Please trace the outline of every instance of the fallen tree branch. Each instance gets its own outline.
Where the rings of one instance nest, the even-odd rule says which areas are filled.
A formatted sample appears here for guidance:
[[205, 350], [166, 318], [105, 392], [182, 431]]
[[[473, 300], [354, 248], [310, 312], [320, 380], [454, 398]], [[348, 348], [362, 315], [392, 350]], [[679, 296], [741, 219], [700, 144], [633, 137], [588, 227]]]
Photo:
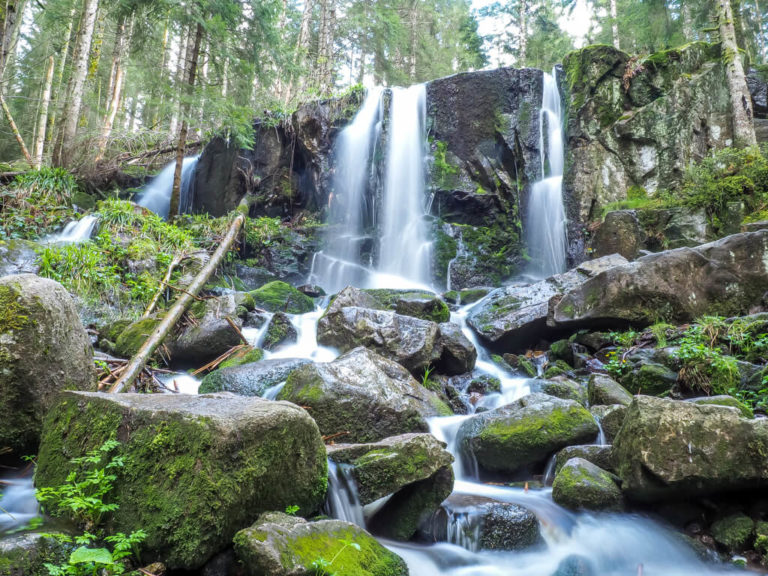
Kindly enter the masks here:
[[183, 259], [183, 255], [179, 254], [175, 254], [169, 265], [166, 273], [164, 277], [161, 281], [161, 283], [145, 311], [142, 315], [142, 319], [151, 315], [161, 296], [165, 289], [165, 286], [170, 282], [173, 271]]
[[226, 316], [226, 320], [235, 332], [236, 332], [244, 345], [251, 345], [240, 329], [234, 321], [230, 316]]
[[236, 238], [245, 220], [245, 216], [240, 212], [233, 220], [226, 235], [217, 249], [208, 262], [201, 270], [188, 287], [188, 290], [183, 291], [175, 303], [168, 311], [157, 327], [126, 366], [120, 377], [109, 389], [109, 393], [116, 393], [130, 387], [141, 372], [155, 351], [163, 342], [179, 320], [198, 293], [208, 281], [228, 252]]
[[205, 372], [209, 372], [215, 369], [224, 362], [232, 358], [241, 356], [254, 349], [250, 344], [240, 344], [233, 347], [212, 361], [192, 372], [192, 376], [197, 376]]

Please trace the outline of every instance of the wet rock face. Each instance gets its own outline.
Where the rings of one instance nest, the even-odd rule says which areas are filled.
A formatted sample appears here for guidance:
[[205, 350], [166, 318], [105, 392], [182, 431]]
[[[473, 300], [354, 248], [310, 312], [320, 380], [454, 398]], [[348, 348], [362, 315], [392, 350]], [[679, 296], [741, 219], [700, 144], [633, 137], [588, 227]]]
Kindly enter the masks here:
[[549, 455], [571, 444], [580, 444], [594, 440], [598, 433], [598, 428], [591, 414], [582, 406], [571, 400], [565, 400], [534, 392], [506, 406], [470, 417], [460, 426], [457, 437], [457, 445], [466, 453], [474, 456], [479, 466], [485, 470], [514, 473], [530, 465], [543, 463]]
[[57, 282], [29, 274], [0, 277], [0, 447], [9, 447], [21, 455], [36, 453], [43, 419], [61, 391], [70, 389], [81, 390], [95, 390], [95, 376], [93, 364], [93, 350], [87, 334], [80, 321], [74, 301], [67, 291]]
[[307, 359], [270, 359], [236, 366], [220, 368], [207, 375], [201, 382], [199, 393], [230, 392], [243, 396], [262, 396], [267, 389], [284, 381], [293, 371], [302, 366], [311, 363]]
[[422, 524], [420, 532], [423, 538], [429, 541], [448, 541], [448, 526], [452, 518], [463, 518], [459, 525], [462, 541], [474, 543], [479, 550], [524, 550], [544, 543], [539, 528], [539, 523], [535, 515], [527, 509], [518, 505], [494, 500], [486, 497], [456, 493], [447, 498], [439, 510], [432, 515], [427, 522]]
[[[459, 74], [427, 83], [427, 110], [432, 158], [429, 180], [430, 188], [436, 192], [431, 211], [442, 225], [434, 231], [439, 236], [435, 251], [434, 276], [440, 282], [449, 281], [453, 290], [485, 285], [496, 286], [523, 266], [522, 251], [522, 222], [529, 185], [540, 177], [539, 138], [539, 109], [542, 98], [542, 72], [537, 70], [502, 68], [498, 70]], [[447, 264], [454, 259], [450, 272]]]
[[365, 348], [359, 347], [341, 356], [331, 363], [306, 365], [292, 372], [278, 398], [309, 408], [322, 433], [327, 435], [345, 432], [342, 438], [349, 442], [373, 442], [391, 436], [409, 432], [427, 432], [428, 428], [426, 418], [438, 415], [448, 415], [452, 413], [436, 394], [423, 387], [399, 364]]
[[[626, 199], [626, 192], [632, 185], [650, 193], [679, 181], [686, 167], [714, 150], [727, 147], [731, 141], [730, 103], [719, 46], [698, 42], [680, 48], [661, 52], [639, 62], [630, 62], [629, 55], [608, 46], [591, 46], [568, 55], [563, 62], [564, 74], [562, 81], [568, 118], [564, 187], [569, 223], [570, 252], [576, 257], [583, 248], [583, 224], [598, 217], [601, 209], [608, 203]], [[624, 77], [630, 66], [633, 74], [625, 90]]]
[[261, 512], [299, 505], [301, 515], [316, 512], [324, 501], [327, 484], [327, 464], [325, 448], [316, 424], [304, 410], [292, 404], [225, 394], [192, 396], [184, 395], [101, 394], [65, 392], [47, 415], [35, 481], [38, 487], [58, 487], [75, 468], [70, 459], [102, 446], [106, 440], [117, 438], [121, 443], [116, 452], [126, 462], [114, 484], [113, 495], [120, 507], [110, 515], [108, 531], [128, 533], [141, 527], [148, 534], [141, 547], [148, 557], [162, 558], [169, 569], [196, 570], [230, 545], [235, 533], [253, 522]]
[[660, 318], [677, 323], [684, 323], [706, 314], [730, 316], [744, 314], [761, 303], [768, 281], [768, 230], [737, 234], [692, 249], [682, 248], [642, 257], [634, 262], [605, 271], [568, 292], [554, 308], [553, 319], [555, 324], [572, 328], [579, 326], [617, 325], [621, 323], [650, 324]]
[[752, 487], [765, 486], [768, 482], [768, 422], [763, 419], [749, 419], [744, 417], [739, 409], [727, 406], [707, 405], [642, 396], [636, 396], [629, 408], [622, 428], [614, 442], [613, 453], [617, 473], [622, 479], [622, 491], [631, 499], [650, 501], [674, 498], [682, 494], [687, 497]]
[[[317, 573], [312, 563], [321, 558], [334, 559], [333, 572], [339, 576], [409, 576], [408, 568], [402, 559], [377, 542], [369, 533], [353, 524], [337, 520], [323, 520], [309, 523], [302, 518], [288, 515], [278, 512], [271, 512], [261, 515], [254, 525], [237, 533], [234, 539], [235, 552], [247, 575], [252, 576], [306, 576]], [[354, 541], [357, 547], [339, 552], [346, 544]]]
[[622, 493], [613, 475], [584, 459], [576, 457], [571, 459], [558, 471], [553, 484], [552, 498], [555, 502], [567, 508], [578, 510], [619, 510], [623, 508]]

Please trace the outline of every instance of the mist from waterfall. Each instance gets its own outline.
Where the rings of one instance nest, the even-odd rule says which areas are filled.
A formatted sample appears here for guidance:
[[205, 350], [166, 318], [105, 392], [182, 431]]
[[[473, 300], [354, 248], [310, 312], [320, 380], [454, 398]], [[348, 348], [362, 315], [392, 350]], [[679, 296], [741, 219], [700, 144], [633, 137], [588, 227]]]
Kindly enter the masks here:
[[567, 248], [565, 211], [562, 194], [562, 186], [564, 167], [564, 151], [561, 102], [554, 69], [552, 74], [544, 73], [542, 104], [540, 112], [540, 135], [541, 179], [532, 185], [528, 204], [526, 225], [526, 238], [531, 264], [529, 271], [535, 276], [543, 278], [563, 272], [566, 268], [566, 254]]

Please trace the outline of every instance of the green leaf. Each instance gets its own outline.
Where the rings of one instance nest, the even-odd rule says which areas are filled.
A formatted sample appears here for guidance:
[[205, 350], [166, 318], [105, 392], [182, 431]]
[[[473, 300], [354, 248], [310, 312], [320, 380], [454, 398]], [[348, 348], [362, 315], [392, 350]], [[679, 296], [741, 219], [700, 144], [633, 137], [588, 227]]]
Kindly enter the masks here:
[[91, 549], [83, 546], [84, 547], [77, 548], [71, 555], [69, 561], [70, 564], [90, 563], [105, 564], [113, 564], [113, 557], [109, 550], [104, 548]]

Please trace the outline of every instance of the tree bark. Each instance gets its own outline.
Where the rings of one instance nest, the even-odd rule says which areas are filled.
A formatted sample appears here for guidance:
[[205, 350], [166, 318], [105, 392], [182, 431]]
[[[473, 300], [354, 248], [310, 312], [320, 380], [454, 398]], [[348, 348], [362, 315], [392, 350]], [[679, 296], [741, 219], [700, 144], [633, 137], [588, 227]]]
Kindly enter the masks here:
[[689, 2], [691, 0], [683, 0], [681, 3], [681, 12], [683, 24], [683, 34], [686, 40], [690, 41], [694, 40], [694, 31]]
[[734, 140], [735, 145], [741, 147], [756, 146], [756, 141], [753, 120], [753, 112], [751, 98], [747, 85], [743, 66], [737, 43], [731, 4], [730, 0], [718, 0], [717, 9], [717, 19], [726, 71], [726, 77], [729, 89], [731, 102]]
[[53, 143], [53, 149], [52, 158], [57, 154], [57, 150], [59, 143], [58, 139], [54, 142], [56, 123], [58, 113], [63, 111], [64, 102], [61, 101], [61, 96], [65, 70], [72, 42], [72, 37], [74, 29], [75, 10], [74, 6], [70, 12], [65, 43], [62, 50], [57, 78], [55, 91], [53, 92], [52, 99], [55, 105], [53, 113], [49, 117], [49, 124], [47, 130], [47, 138], [49, 145]]
[[54, 73], [55, 65], [55, 60], [52, 54], [49, 58], [49, 63], [41, 101], [40, 115], [36, 137], [33, 150], [34, 158], [34, 166], [37, 170], [41, 167], [44, 150], [44, 146], [48, 119], [48, 111], [50, 104]]
[[209, 261], [203, 268], [185, 291], [181, 293], [177, 300], [153, 332], [126, 366], [120, 377], [109, 390], [110, 393], [117, 393], [131, 386], [155, 351], [160, 346], [179, 320], [194, 298], [207, 282], [231, 247], [245, 220], [244, 214], [238, 214], [231, 224], [225, 237]]
[[54, 160], [55, 164], [61, 166], [69, 164], [72, 160], [75, 137], [76, 137], [85, 83], [88, 71], [90, 48], [98, 10], [98, 0], [84, 0], [80, 29], [76, 41], [72, 73], [68, 87], [67, 101], [63, 113], [63, 119], [61, 146], [56, 152]]
[[132, 25], [127, 26], [126, 19], [122, 17], [118, 24], [113, 53], [112, 69], [113, 73], [110, 79], [110, 85], [108, 93], [108, 102], [99, 138], [97, 154], [95, 159], [96, 163], [102, 159], [108, 143], [120, 105], [125, 77], [125, 67], [123, 62], [125, 58], [130, 40]]
[[5, 92], [5, 72], [8, 65], [12, 58], [19, 32], [21, 27], [26, 0], [5, 0], [4, 5], [0, 4], [0, 84], [2, 84], [2, 91]]
[[34, 162], [17, 127], [5, 100], [0, 92], [0, 104], [12, 131], [19, 145], [24, 156], [30, 167], [34, 167]]
[[191, 104], [190, 100], [194, 86], [197, 70], [197, 63], [203, 36], [203, 25], [198, 22], [193, 42], [187, 44], [190, 49], [187, 54], [186, 80], [183, 90], [181, 105], [181, 126], [177, 142], [176, 163], [174, 174], [174, 178], [169, 210], [169, 219], [175, 218], [178, 213], [180, 201], [182, 169], [188, 129], [188, 116]]
[[610, 10], [611, 20], [612, 34], [613, 44], [616, 49], [620, 51], [620, 42], [618, 26], [618, 19], [617, 0], [610, 0]]

